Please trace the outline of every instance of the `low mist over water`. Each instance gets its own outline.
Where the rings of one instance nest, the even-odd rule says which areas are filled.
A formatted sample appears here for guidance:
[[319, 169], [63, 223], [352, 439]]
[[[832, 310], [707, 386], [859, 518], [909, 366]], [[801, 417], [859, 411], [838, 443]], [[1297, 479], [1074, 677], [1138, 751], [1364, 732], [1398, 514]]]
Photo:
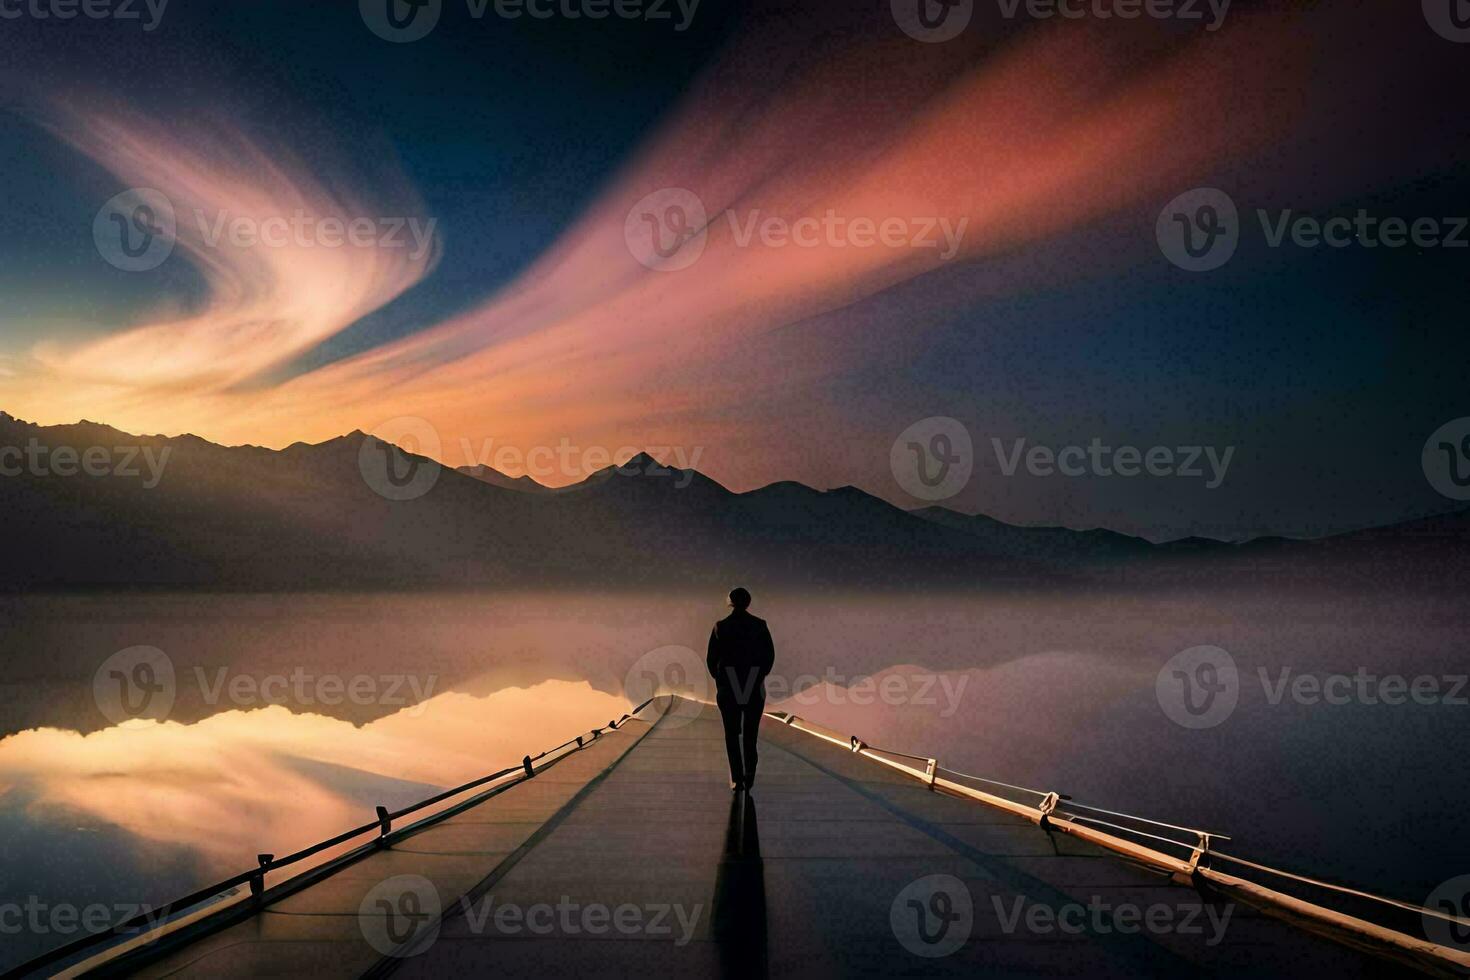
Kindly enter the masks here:
[[[559, 595], [61, 596], [1, 599], [6, 713], [0, 747], [0, 901], [26, 901], [18, 882], [48, 902], [152, 904], [249, 866], [260, 851], [286, 852], [370, 819], [374, 804], [400, 806], [606, 723], [656, 688], [706, 697], [702, 654], [711, 623], [724, 613], [719, 595]], [[1416, 902], [1470, 857], [1457, 828], [1470, 788], [1448, 775], [1462, 764], [1467, 721], [1466, 609], [1448, 600], [1352, 596], [1315, 601], [1266, 593], [1217, 595], [947, 595], [898, 599], [851, 595], [769, 595], [753, 589], [778, 647], [768, 705], [862, 737], [872, 745], [934, 756], [951, 769], [1073, 795], [1077, 800], [1232, 835], [1231, 853], [1344, 879]], [[1227, 692], [1184, 691], [1177, 672], [1222, 685], [1221, 673], [1200, 674], [1178, 655], [1202, 645], [1223, 651], [1235, 667], [1233, 707]]]

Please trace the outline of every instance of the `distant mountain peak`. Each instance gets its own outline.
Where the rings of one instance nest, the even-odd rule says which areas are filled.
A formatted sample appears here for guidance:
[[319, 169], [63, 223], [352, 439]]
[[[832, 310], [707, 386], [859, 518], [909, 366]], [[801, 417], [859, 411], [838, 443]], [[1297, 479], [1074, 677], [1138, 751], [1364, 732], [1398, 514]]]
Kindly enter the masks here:
[[490, 485], [522, 492], [539, 493], [550, 493], [553, 489], [540, 483], [528, 475], [513, 477], [486, 464], [481, 463], [456, 467], [458, 472]]
[[645, 472], [651, 467], [660, 467], [664, 465], [646, 451], [640, 451], [626, 461], [615, 468], [625, 471], [629, 469]]

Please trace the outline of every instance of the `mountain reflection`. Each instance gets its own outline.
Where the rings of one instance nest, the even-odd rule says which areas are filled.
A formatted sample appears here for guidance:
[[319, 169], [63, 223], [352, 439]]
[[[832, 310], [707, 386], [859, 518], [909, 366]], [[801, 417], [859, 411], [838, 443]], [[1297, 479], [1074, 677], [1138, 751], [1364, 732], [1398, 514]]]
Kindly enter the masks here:
[[259, 851], [285, 853], [371, 819], [374, 803], [396, 807], [517, 761], [621, 714], [628, 706], [623, 698], [594, 690], [585, 682], [547, 681], [528, 688], [508, 688], [483, 697], [451, 692], [362, 725], [278, 706], [223, 712], [194, 723], [134, 721], [86, 734], [44, 727], [0, 739], [0, 800], [23, 801], [25, 819], [69, 830], [90, 824], [118, 826], [144, 845], [193, 851], [206, 868], [228, 873], [250, 866]]

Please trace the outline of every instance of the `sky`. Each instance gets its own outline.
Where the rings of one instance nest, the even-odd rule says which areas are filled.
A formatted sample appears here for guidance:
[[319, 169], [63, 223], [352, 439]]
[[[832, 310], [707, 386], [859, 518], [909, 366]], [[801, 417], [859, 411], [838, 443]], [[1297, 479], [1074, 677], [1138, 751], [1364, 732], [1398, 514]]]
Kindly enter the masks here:
[[[1070, 18], [1033, 16], [1047, 6], [961, 0], [964, 27], [941, 41], [906, 3], [685, 2], [619, 6], [648, 16], [589, 18], [587, 0], [560, 0], [551, 17], [508, 17], [468, 0], [431, 1], [402, 34], [403, 1], [135, 4], [139, 18], [58, 17], [49, 0], [0, 4], [0, 410], [47, 425], [87, 418], [129, 430], [280, 447], [360, 430], [384, 433], [455, 466], [483, 462], [557, 486], [636, 446], [743, 490], [790, 478], [822, 488], [853, 484], [908, 508], [933, 503], [1022, 523], [1105, 526], [1155, 537], [1325, 533], [1463, 507], [1433, 489], [1420, 463], [1426, 438], [1470, 410], [1463, 303], [1467, 250], [1449, 247], [1470, 188], [1462, 92], [1470, 46], [1427, 3], [1197, 4], [1201, 19], [1102, 16], [1127, 0], [1091, 0]], [[1123, 476], [1106, 456], [1076, 476], [1009, 460], [1092, 445], [1229, 461], [1224, 470]], [[1195, 260], [1171, 242], [1172, 224], [1224, 199], [1234, 249]], [[1428, 220], [1422, 238], [1390, 248], [1362, 223], [1326, 246], [1293, 222]], [[966, 478], [934, 488], [901, 472], [909, 443], [961, 452]], [[535, 449], [556, 449], [551, 467], [529, 465]]]

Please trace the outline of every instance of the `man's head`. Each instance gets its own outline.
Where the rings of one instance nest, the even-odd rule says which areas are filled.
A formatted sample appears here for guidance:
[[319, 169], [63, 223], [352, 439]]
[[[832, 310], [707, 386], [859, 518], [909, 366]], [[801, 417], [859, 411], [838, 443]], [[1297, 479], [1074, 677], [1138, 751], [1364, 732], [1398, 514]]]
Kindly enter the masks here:
[[751, 602], [751, 595], [744, 587], [738, 587], [730, 591], [728, 598], [728, 606], [737, 612], [746, 610], [749, 606]]

